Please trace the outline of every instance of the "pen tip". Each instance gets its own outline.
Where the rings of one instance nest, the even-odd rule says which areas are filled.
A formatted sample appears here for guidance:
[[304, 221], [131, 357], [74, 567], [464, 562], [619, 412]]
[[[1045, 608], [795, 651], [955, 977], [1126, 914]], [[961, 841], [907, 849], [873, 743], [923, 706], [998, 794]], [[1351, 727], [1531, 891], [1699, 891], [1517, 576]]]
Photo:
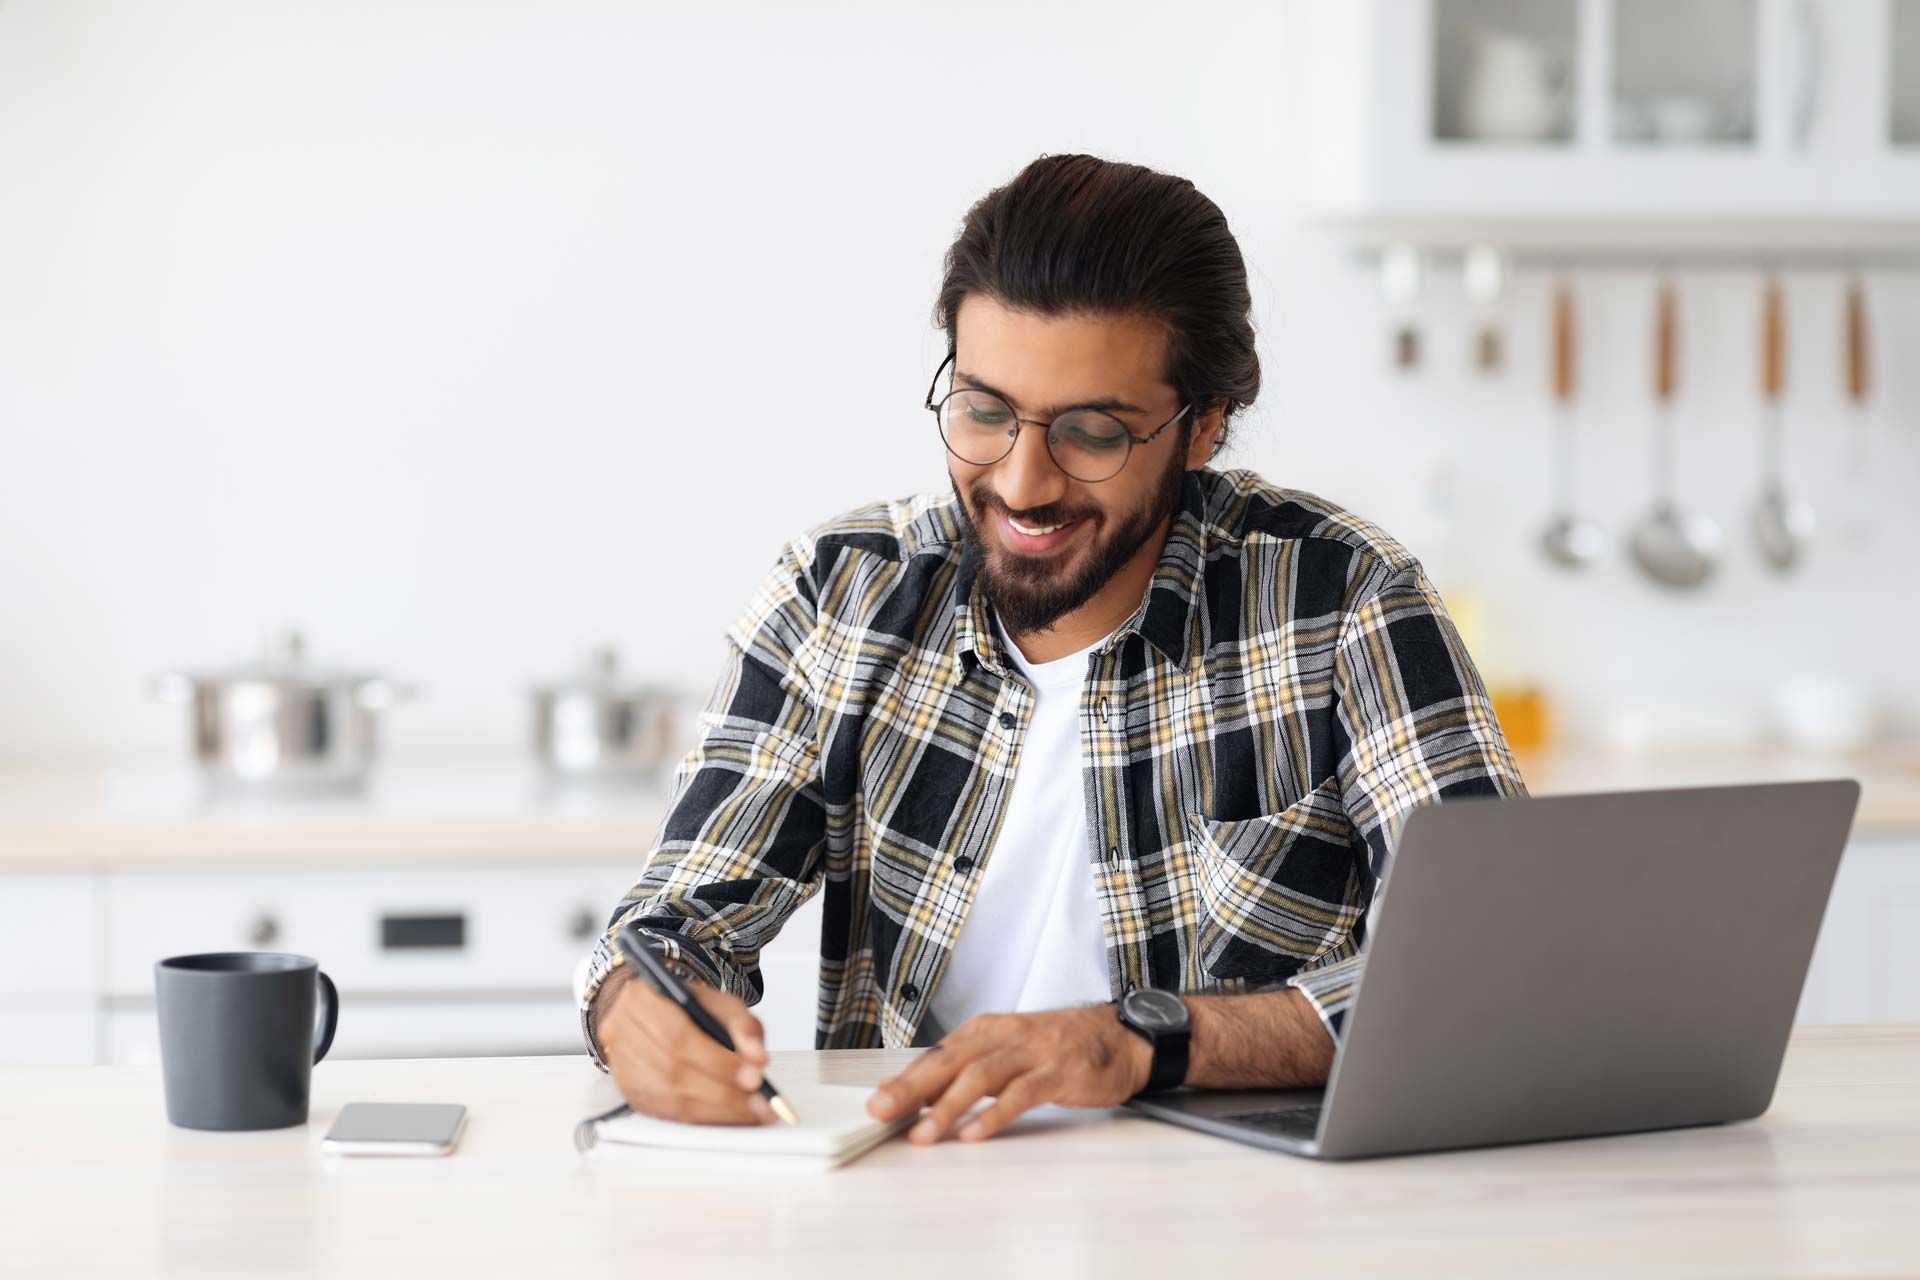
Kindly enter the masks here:
[[798, 1119], [790, 1105], [784, 1098], [776, 1097], [770, 1100], [769, 1105], [778, 1117], [788, 1125], [798, 1125]]

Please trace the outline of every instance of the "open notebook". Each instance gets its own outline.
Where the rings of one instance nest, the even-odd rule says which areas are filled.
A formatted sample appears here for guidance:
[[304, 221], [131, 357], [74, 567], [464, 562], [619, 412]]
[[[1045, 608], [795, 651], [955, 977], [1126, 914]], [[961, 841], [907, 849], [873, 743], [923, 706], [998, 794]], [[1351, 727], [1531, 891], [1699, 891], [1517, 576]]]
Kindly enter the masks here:
[[746, 1126], [689, 1124], [629, 1113], [599, 1123], [595, 1153], [625, 1147], [642, 1147], [678, 1153], [710, 1168], [717, 1162], [767, 1169], [824, 1169], [847, 1162], [909, 1126], [917, 1117], [913, 1112], [888, 1121], [875, 1120], [864, 1107], [872, 1087], [797, 1081], [779, 1087], [801, 1122], [791, 1126], [779, 1122]]

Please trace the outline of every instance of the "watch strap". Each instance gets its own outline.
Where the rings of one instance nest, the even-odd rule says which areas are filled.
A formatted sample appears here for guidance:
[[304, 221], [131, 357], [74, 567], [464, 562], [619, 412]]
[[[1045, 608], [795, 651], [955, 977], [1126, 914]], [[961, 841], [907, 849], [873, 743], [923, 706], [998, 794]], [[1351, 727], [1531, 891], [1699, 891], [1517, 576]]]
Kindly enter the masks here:
[[1190, 1010], [1187, 1016], [1187, 1024], [1176, 1029], [1152, 1028], [1135, 1023], [1127, 1015], [1125, 996], [1116, 1005], [1116, 1013], [1122, 1025], [1149, 1042], [1152, 1051], [1148, 1080], [1139, 1093], [1154, 1092], [1178, 1087], [1184, 1083], [1189, 1069], [1191, 1030]]
[[1149, 1078], [1143, 1092], [1156, 1092], [1178, 1087], [1184, 1083], [1188, 1072], [1191, 1030], [1183, 1029], [1176, 1032], [1163, 1032], [1152, 1037], [1153, 1054]]

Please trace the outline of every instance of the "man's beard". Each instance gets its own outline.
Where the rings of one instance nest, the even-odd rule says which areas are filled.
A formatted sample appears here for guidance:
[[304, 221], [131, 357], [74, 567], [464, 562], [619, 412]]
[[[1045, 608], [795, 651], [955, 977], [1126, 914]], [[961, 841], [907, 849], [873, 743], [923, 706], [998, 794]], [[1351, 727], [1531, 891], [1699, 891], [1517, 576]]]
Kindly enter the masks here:
[[[1179, 505], [1184, 473], [1184, 449], [1176, 449], [1173, 460], [1144, 507], [1130, 514], [1119, 527], [1080, 557], [1080, 567], [1063, 573], [1054, 556], [1024, 556], [998, 544], [991, 555], [966, 501], [959, 503], [971, 556], [979, 567], [981, 586], [1009, 635], [1024, 635], [1046, 630], [1063, 617], [1086, 604], [1132, 558]], [[1056, 507], [1022, 513], [1020, 522], [1041, 527], [1099, 515], [1098, 511], [1074, 513]], [[974, 507], [985, 517], [1009, 510], [994, 496], [984, 477], [971, 490]], [[957, 500], [961, 498], [957, 483], [950, 478]]]

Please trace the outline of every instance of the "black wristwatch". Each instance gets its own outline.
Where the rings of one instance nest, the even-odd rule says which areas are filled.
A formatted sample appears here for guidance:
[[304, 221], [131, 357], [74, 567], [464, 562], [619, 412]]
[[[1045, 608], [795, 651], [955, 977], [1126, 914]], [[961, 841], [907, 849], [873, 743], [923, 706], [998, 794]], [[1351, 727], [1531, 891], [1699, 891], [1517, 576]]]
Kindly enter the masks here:
[[1189, 1063], [1190, 1017], [1184, 1002], [1172, 992], [1146, 988], [1136, 988], [1127, 992], [1117, 1004], [1117, 1016], [1122, 1025], [1146, 1039], [1154, 1047], [1149, 1078], [1141, 1093], [1176, 1088], [1185, 1082]]

